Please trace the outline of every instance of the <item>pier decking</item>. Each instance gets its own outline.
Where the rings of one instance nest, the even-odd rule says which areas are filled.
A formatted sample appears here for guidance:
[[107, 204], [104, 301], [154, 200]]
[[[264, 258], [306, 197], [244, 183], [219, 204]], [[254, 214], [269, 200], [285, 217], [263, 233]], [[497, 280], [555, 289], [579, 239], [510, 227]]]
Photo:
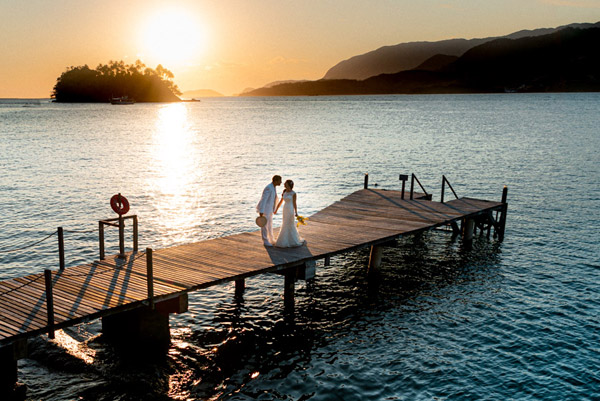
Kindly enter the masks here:
[[[450, 225], [457, 231], [459, 221], [463, 227], [480, 225], [480, 229], [500, 231], [500, 240], [504, 230], [502, 218], [506, 211], [506, 203], [466, 198], [455, 199], [444, 203], [415, 198], [411, 200], [406, 192], [370, 189], [361, 189], [309, 217], [308, 225], [301, 227], [301, 235], [308, 241], [306, 246], [290, 249], [268, 248], [263, 246], [259, 231], [250, 232], [152, 251], [150, 259], [147, 252], [128, 253], [124, 259], [116, 256], [50, 273], [51, 289], [46, 286], [43, 273], [0, 281], [0, 345], [10, 344], [18, 340], [97, 318], [141, 308], [175, 298], [188, 292], [235, 280], [242, 290], [244, 279], [267, 272], [289, 272], [292, 268], [365, 246], [376, 247], [404, 235]], [[47, 292], [53, 294], [50, 307], [46, 297]], [[290, 281], [286, 274], [286, 292]]]

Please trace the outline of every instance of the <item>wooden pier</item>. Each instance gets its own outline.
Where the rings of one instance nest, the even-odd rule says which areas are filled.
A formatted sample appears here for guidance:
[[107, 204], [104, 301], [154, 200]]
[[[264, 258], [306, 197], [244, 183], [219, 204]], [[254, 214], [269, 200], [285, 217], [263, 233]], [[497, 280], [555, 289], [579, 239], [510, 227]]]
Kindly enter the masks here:
[[476, 230], [489, 237], [492, 231], [499, 240], [503, 239], [507, 205], [505, 188], [501, 202], [465, 198], [442, 202], [431, 201], [431, 195], [404, 190], [404, 175], [403, 191], [369, 189], [366, 175], [364, 188], [349, 195], [311, 216], [307, 225], [299, 230], [308, 243], [300, 248], [283, 249], [263, 246], [259, 230], [163, 249], [128, 252], [122, 257], [115, 255], [83, 265], [0, 281], [0, 375], [5, 375], [9, 383], [16, 383], [16, 360], [26, 355], [26, 339], [46, 332], [52, 339], [55, 330], [102, 317], [104, 335], [108, 338], [120, 336], [169, 343], [168, 314], [187, 312], [187, 293], [231, 281], [236, 283], [235, 296], [243, 295], [246, 278], [273, 271], [284, 275], [284, 305], [293, 309], [294, 283], [297, 279], [307, 279], [313, 277], [316, 260], [324, 260], [327, 266], [331, 256], [367, 246], [371, 247], [370, 272], [376, 271], [381, 260], [381, 249], [399, 237], [445, 226], [468, 241]]

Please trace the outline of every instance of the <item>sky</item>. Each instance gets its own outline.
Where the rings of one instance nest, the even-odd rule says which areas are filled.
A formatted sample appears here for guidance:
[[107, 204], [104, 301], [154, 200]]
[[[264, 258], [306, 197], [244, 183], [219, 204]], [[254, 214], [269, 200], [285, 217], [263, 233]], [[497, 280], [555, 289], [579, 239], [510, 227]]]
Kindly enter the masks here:
[[414, 41], [433, 41], [454, 38], [473, 38], [505, 35], [519, 30], [561, 26], [566, 24], [600, 21], [600, 0], [281, 0], [198, 0], [192, 1], [118, 0], [0, 0], [0, 98], [48, 98], [57, 79], [69, 66], [89, 65], [92, 69], [113, 60], [122, 60], [129, 64], [139, 59], [153, 69], [160, 63], [175, 74], [174, 82], [183, 90], [212, 89], [226, 95], [234, 95], [248, 88], [257, 88], [274, 81], [322, 78], [328, 69], [343, 60], [388, 45]]

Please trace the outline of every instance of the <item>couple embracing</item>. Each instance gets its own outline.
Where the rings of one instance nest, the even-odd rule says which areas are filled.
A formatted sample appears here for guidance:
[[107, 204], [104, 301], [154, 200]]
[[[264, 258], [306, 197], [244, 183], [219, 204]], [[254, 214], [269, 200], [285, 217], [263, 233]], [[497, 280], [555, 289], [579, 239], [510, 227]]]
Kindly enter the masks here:
[[[264, 245], [269, 247], [273, 246], [280, 247], [297, 247], [305, 244], [305, 240], [301, 238], [296, 228], [295, 219], [298, 215], [297, 211], [296, 200], [297, 196], [293, 189], [294, 184], [292, 180], [286, 180], [284, 184], [285, 189], [282, 194], [282, 199], [278, 201], [276, 187], [281, 185], [282, 179], [280, 175], [274, 175], [271, 183], [266, 186], [263, 191], [262, 196], [257, 206], [257, 211], [261, 217], [266, 217], [266, 223], [261, 228], [262, 237]], [[283, 201], [284, 202], [282, 224], [279, 234], [275, 242], [273, 231], [273, 215], [277, 213]]]

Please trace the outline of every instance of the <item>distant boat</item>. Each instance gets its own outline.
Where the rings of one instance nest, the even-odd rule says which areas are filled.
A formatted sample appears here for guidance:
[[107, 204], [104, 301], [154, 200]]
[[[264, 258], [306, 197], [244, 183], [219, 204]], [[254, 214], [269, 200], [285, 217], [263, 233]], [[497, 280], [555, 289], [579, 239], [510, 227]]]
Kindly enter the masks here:
[[114, 105], [130, 105], [135, 103], [135, 100], [133, 99], [129, 99], [128, 96], [123, 96], [121, 97], [113, 97], [110, 99], [110, 103]]

